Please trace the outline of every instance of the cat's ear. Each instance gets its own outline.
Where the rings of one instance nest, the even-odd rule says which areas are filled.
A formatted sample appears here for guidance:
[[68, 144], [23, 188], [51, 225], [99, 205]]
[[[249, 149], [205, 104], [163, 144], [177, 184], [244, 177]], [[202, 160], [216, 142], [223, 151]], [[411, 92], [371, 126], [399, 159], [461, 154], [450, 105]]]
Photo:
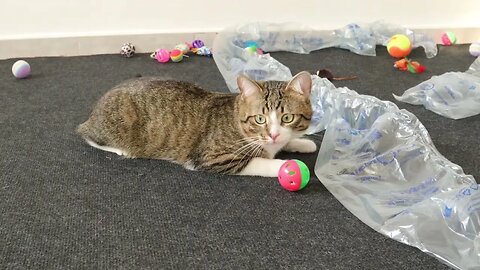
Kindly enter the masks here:
[[287, 85], [286, 89], [290, 89], [296, 91], [301, 94], [307, 97], [310, 95], [312, 84], [311, 74], [310, 73], [306, 71], [302, 71], [294, 76]]
[[243, 75], [239, 75], [237, 78], [237, 84], [242, 95], [242, 96], [246, 97], [250, 97], [259, 93], [262, 91], [259, 85], [254, 81]]

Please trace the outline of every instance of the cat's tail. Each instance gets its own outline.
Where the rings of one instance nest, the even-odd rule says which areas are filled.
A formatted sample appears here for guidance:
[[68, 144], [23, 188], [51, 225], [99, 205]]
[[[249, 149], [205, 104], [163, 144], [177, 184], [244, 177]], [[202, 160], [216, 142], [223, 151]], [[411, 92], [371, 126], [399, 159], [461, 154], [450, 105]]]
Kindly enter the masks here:
[[91, 141], [94, 142], [99, 145], [104, 145], [105, 143], [104, 141], [99, 134], [95, 133], [93, 128], [91, 126], [90, 120], [87, 120], [87, 121], [81, 124], [77, 127], [76, 131], [81, 137], [87, 141]]

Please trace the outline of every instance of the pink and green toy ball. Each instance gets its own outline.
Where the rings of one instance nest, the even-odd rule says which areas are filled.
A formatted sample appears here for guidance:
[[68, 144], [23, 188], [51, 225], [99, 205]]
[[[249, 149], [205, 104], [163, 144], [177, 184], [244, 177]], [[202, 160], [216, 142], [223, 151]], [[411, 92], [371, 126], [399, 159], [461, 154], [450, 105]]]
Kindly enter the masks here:
[[455, 44], [457, 41], [456, 37], [454, 33], [450, 31], [447, 31], [442, 34], [441, 38], [443, 45], [448, 46]]
[[31, 67], [30, 66], [26, 61], [22, 60], [19, 60], [15, 62], [12, 67], [12, 72], [15, 77], [19, 79], [25, 78], [29, 76], [31, 71]]
[[306, 164], [299, 160], [288, 160], [283, 164], [279, 170], [278, 175], [278, 180], [281, 186], [285, 189], [289, 191], [298, 191], [304, 188], [308, 183], [310, 179], [310, 172]]

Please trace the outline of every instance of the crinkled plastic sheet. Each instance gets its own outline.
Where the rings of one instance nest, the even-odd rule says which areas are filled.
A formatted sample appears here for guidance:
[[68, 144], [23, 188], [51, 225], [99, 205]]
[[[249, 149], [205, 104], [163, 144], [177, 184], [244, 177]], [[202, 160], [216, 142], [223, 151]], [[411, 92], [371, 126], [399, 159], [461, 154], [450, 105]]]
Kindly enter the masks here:
[[402, 96], [393, 95], [397, 100], [415, 105], [424, 105], [425, 108], [443, 116], [454, 119], [459, 119], [475, 115], [480, 113], [480, 58], [477, 58], [466, 72], [448, 72], [438, 76], [434, 76], [430, 79], [405, 91]]
[[[314, 99], [328, 104], [328, 115], [330, 119], [324, 136], [315, 167], [315, 172], [319, 179], [336, 198], [350, 211], [365, 223], [377, 231], [400, 242], [413, 246], [436, 257], [448, 265], [461, 269], [479, 269], [480, 265], [479, 249], [480, 211], [480, 198], [479, 187], [472, 176], [464, 174], [461, 167], [449, 161], [439, 153], [433, 144], [426, 129], [414, 115], [405, 110], [399, 110], [393, 103], [382, 101], [370, 96], [359, 95], [353, 91], [345, 88], [336, 88], [332, 85], [328, 88], [324, 86], [322, 91], [314, 90]], [[331, 83], [321, 78], [326, 85]]]
[[329, 32], [316, 30], [301, 24], [292, 23], [272, 24], [259, 22], [231, 27], [224, 30], [217, 35], [213, 45], [214, 58], [220, 71], [225, 79], [230, 90], [237, 92], [236, 77], [240, 74], [245, 74], [256, 80], [287, 80], [292, 76], [288, 68], [268, 55], [254, 55], [243, 49], [246, 41], [254, 41], [266, 52], [281, 51], [287, 51], [299, 53], [308, 53], [312, 51], [330, 47], [340, 47], [361, 55], [376, 56], [376, 45], [385, 45], [391, 36], [401, 33], [407, 35], [412, 41], [414, 47], [423, 47], [428, 58], [434, 57], [437, 53], [437, 45], [430, 37], [399, 26], [388, 24], [382, 21], [366, 24], [349, 24], [342, 28]]
[[[326, 130], [315, 167], [315, 173], [328, 190], [350, 211], [366, 224], [382, 234], [431, 254], [450, 266], [460, 269], [480, 269], [480, 216], [480, 196], [479, 187], [472, 176], [464, 174], [461, 167], [449, 161], [438, 152], [432, 142], [426, 129], [414, 115], [405, 110], [399, 110], [395, 104], [370, 96], [360, 95], [346, 88], [336, 88], [326, 79], [312, 76], [313, 84], [311, 99], [314, 113], [310, 129], [311, 133]], [[288, 68], [268, 55], [260, 56], [246, 53], [239, 44], [249, 39], [256, 41], [266, 50], [282, 50], [303, 53], [322, 48], [320, 41], [316, 46], [304, 44], [306, 40], [316, 40], [313, 32], [298, 34], [293, 30], [288, 34], [279, 30], [296, 29], [299, 25], [252, 24], [228, 29], [218, 35], [214, 43], [214, 54], [215, 60], [231, 91], [236, 92], [235, 78], [240, 72], [260, 80], [289, 80], [292, 76]], [[382, 28], [380, 24], [373, 24], [373, 37], [383, 33], [394, 34]], [[336, 45], [347, 47], [344, 39], [339, 34]], [[282, 33], [271, 35], [269, 31]], [[366, 52], [371, 52], [372, 45]]]

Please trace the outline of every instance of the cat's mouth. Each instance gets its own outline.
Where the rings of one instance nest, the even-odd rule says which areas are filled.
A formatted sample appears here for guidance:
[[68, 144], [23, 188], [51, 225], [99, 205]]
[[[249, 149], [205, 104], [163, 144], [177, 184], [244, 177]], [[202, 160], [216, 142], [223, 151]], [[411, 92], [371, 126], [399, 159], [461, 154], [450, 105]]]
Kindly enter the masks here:
[[273, 139], [270, 137], [266, 139], [264, 144], [266, 145], [273, 146], [280, 146], [285, 145], [287, 141], [283, 138], [279, 138]]

